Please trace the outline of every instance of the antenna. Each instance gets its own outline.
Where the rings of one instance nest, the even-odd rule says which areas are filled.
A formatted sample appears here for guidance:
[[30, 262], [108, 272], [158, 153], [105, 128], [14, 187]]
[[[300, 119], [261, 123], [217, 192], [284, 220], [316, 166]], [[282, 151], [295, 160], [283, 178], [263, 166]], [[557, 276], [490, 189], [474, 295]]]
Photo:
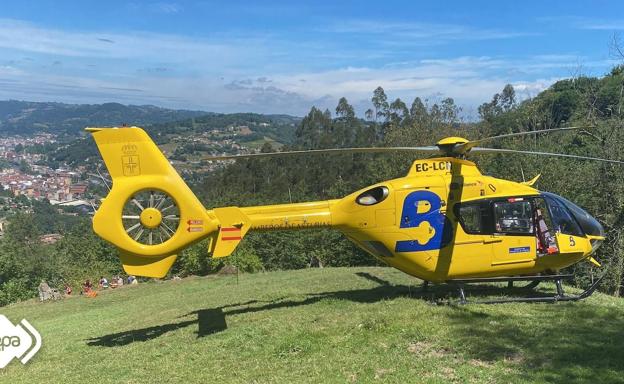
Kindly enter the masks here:
[[111, 191], [111, 187], [109, 185], [107, 181], [104, 177], [100, 171], [100, 167], [98, 166], [96, 169], [97, 172], [99, 176], [102, 180], [106, 186], [109, 192]]

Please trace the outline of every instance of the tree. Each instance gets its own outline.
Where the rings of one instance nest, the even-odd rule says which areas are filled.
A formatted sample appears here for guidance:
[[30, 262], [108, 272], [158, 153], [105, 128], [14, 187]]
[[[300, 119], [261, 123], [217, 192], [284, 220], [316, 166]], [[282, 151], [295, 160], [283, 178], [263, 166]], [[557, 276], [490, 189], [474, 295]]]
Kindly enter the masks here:
[[509, 112], [516, 106], [515, 91], [512, 85], [508, 84], [503, 89], [501, 93], [496, 93], [489, 103], [483, 103], [478, 109], [479, 114], [482, 119], [491, 122], [495, 118], [505, 112]]
[[355, 113], [353, 107], [350, 105], [345, 97], [341, 97], [339, 101], [338, 105], [336, 108], [336, 116], [340, 119], [346, 119], [350, 120], [355, 118]]
[[267, 142], [264, 142], [260, 150], [261, 153], [269, 153], [274, 152], [274, 151], [273, 147], [269, 141], [265, 141]]
[[442, 120], [442, 112], [439, 105], [435, 102], [431, 107], [429, 111], [429, 115], [432, 126], [432, 128], [436, 125], [440, 123]]
[[410, 114], [412, 121], [421, 124], [428, 118], [428, 114], [427, 109], [419, 97], [416, 97], [413, 102], [410, 109]]
[[31, 173], [32, 171], [32, 170], [30, 166], [26, 161], [22, 159], [20, 162], [19, 167], [20, 172], [25, 173]]
[[516, 104], [515, 95], [515, 90], [511, 84], [507, 84], [503, 89], [500, 95], [500, 105], [503, 111], [507, 112], [514, 108]]
[[372, 99], [371, 100], [375, 109], [375, 118], [376, 120], [381, 117], [385, 120], [388, 116], [388, 110], [389, 106], [387, 101], [387, 97], [383, 88], [380, 86], [374, 90]]
[[457, 122], [461, 111], [461, 109], [455, 105], [454, 99], [449, 97], [442, 100], [441, 105], [441, 115], [442, 121], [446, 124], [451, 125]]
[[353, 132], [358, 129], [359, 123], [356, 119], [354, 109], [348, 102], [346, 98], [342, 97], [339, 102], [336, 108], [336, 115], [337, 117], [333, 124], [334, 125], [333, 132], [333, 144], [339, 147], [350, 146], [354, 140]]
[[388, 112], [388, 117], [391, 124], [395, 127], [401, 124], [403, 120], [409, 118], [409, 111], [405, 103], [399, 98], [397, 98], [390, 104]]
[[309, 113], [304, 118], [295, 133], [296, 143], [301, 147], [310, 149], [319, 148], [324, 136], [330, 132], [331, 128], [331, 114], [327, 109], [324, 113], [315, 107], [312, 107]]

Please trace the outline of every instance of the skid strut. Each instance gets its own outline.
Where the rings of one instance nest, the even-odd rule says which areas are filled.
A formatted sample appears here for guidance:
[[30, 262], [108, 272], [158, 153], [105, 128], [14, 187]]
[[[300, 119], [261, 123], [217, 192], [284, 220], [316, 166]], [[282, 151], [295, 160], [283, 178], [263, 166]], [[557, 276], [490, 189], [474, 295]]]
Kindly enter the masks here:
[[[488, 278], [473, 278], [448, 280], [447, 283], [456, 286], [458, 290], [460, 304], [477, 303], [485, 303], [490, 304], [512, 302], [548, 302], [552, 303], [560, 301], [577, 301], [591, 296], [602, 280], [602, 277], [598, 279], [588, 288], [579, 295], [566, 295], [563, 288], [562, 281], [572, 279], [574, 275], [568, 274], [559, 274], [555, 275], [525, 276], [498, 277]], [[513, 287], [513, 283], [517, 281], [530, 281], [524, 288], [529, 289], [535, 288], [541, 281], [554, 281], [556, 286], [557, 294], [553, 296], [515, 297], [483, 301], [468, 301], [466, 298], [465, 289], [467, 285], [477, 283], [507, 282], [509, 288]]]

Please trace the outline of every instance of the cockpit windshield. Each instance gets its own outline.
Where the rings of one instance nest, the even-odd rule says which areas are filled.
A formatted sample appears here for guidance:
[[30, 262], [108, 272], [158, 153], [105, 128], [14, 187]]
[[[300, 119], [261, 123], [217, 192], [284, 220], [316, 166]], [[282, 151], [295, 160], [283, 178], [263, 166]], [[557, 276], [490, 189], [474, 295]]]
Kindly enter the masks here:
[[604, 230], [601, 224], [594, 218], [585, 211], [570, 201], [560, 196], [547, 192], [542, 192], [542, 195], [546, 201], [552, 216], [553, 222], [555, 226], [561, 233], [578, 236], [585, 234], [595, 236], [600, 236], [604, 237]]

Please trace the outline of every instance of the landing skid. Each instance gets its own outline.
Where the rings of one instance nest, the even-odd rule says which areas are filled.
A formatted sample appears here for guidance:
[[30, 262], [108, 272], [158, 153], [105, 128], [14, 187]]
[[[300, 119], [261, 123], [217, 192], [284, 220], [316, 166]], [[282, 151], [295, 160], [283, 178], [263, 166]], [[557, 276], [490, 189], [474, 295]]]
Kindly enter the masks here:
[[[463, 305], [471, 303], [492, 304], [514, 302], [544, 302], [553, 303], [561, 301], [577, 301], [591, 296], [601, 282], [602, 277], [596, 280], [592, 285], [579, 295], [566, 295], [563, 288], [562, 281], [572, 279], [574, 275], [568, 274], [559, 274], [557, 275], [529, 276], [501, 277], [460, 279], [448, 280], [447, 283], [457, 287], [459, 295], [459, 303]], [[513, 287], [513, 283], [517, 281], [529, 281], [529, 284], [522, 288], [533, 289], [542, 281], [554, 281], [556, 285], [557, 294], [553, 296], [515, 297], [490, 300], [476, 301], [467, 301], [465, 293], [465, 287], [470, 284], [477, 283], [508, 282], [508, 287]]]

